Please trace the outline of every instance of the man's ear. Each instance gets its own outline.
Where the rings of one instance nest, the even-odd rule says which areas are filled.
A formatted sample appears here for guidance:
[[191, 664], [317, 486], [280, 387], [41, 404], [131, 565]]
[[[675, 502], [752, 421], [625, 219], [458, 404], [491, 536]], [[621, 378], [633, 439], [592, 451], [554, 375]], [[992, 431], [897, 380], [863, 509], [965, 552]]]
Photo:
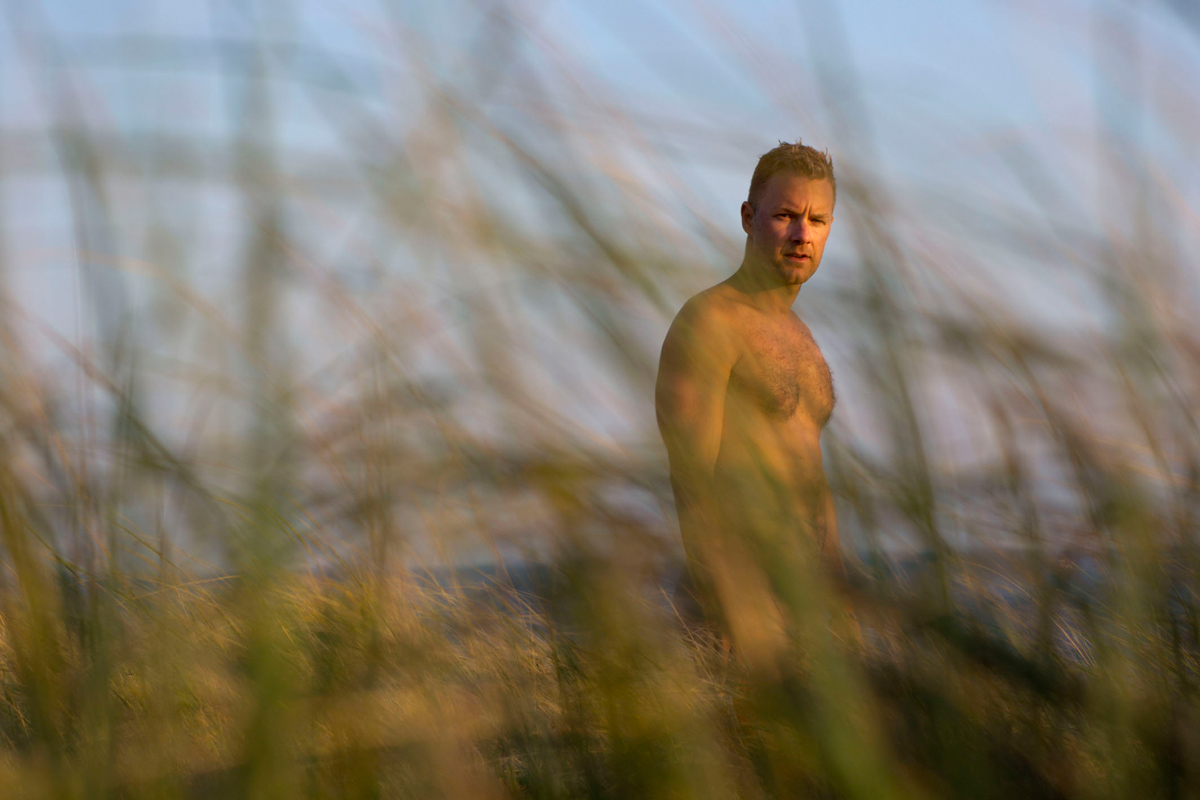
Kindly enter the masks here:
[[741, 206], [741, 216], [743, 231], [748, 234], [752, 233], [752, 225], [754, 213], [754, 209], [748, 201], [744, 201]]

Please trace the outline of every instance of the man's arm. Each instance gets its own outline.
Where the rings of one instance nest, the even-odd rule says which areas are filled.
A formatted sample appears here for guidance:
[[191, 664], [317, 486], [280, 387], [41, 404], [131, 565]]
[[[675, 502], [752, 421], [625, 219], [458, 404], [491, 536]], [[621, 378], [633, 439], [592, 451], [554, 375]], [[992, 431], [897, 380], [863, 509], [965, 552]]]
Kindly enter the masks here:
[[844, 565], [840, 545], [836, 516], [836, 512], [833, 494], [827, 482], [824, 488], [824, 502], [823, 517], [824, 529], [822, 533], [821, 556], [827, 567], [836, 577], [840, 578], [844, 576]]
[[685, 304], [671, 325], [662, 349], [656, 388], [656, 411], [659, 428], [668, 453], [671, 475], [684, 546], [691, 566], [707, 563], [719, 522], [713, 489], [713, 474], [720, 447], [727, 386], [737, 355], [728, 324], [714, 300], [698, 296]]
[[824, 508], [824, 531], [821, 552], [822, 560], [831, 576], [834, 596], [839, 599], [832, 610], [832, 620], [834, 629], [843, 639], [860, 648], [863, 644], [861, 632], [855, 611], [854, 595], [849, 590], [845, 565], [840, 546], [836, 517], [834, 498], [830, 488], [827, 483], [824, 490], [825, 495]]

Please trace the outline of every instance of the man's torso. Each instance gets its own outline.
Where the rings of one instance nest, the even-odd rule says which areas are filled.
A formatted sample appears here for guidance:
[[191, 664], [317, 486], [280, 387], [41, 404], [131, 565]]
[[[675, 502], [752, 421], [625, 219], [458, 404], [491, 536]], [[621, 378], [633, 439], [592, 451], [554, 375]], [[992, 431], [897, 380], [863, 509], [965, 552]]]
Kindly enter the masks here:
[[835, 400], [830, 370], [809, 329], [794, 313], [768, 316], [740, 298], [737, 292], [721, 284], [707, 291], [720, 306], [739, 352], [727, 386], [720, 448], [714, 472], [719, 504], [727, 524], [761, 535], [776, 535], [780, 529], [813, 536], [823, 525], [823, 495], [825, 487], [819, 437], [833, 410]]

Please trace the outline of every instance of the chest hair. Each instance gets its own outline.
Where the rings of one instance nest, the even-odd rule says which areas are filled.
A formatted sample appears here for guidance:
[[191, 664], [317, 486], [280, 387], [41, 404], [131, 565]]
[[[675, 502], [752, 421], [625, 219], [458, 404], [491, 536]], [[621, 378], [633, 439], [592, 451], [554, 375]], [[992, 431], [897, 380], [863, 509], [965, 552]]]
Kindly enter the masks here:
[[835, 401], [831, 374], [824, 358], [809, 332], [798, 321], [790, 324], [750, 324], [745, 331], [746, 351], [742, 366], [735, 374], [742, 389], [752, 396], [770, 416], [786, 419], [792, 417], [802, 407], [820, 424], [825, 424], [831, 414]]

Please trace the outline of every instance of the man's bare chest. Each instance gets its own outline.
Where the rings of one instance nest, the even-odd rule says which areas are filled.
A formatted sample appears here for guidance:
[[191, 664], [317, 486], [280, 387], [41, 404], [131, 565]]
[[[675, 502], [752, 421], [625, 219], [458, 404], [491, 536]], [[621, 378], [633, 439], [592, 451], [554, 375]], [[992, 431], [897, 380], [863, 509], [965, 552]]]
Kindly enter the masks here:
[[731, 377], [731, 388], [742, 394], [771, 418], [789, 419], [801, 411], [822, 427], [831, 415], [835, 401], [831, 375], [826, 361], [808, 329], [795, 318], [790, 320], [769, 322], [752, 319], [740, 326], [742, 352]]

